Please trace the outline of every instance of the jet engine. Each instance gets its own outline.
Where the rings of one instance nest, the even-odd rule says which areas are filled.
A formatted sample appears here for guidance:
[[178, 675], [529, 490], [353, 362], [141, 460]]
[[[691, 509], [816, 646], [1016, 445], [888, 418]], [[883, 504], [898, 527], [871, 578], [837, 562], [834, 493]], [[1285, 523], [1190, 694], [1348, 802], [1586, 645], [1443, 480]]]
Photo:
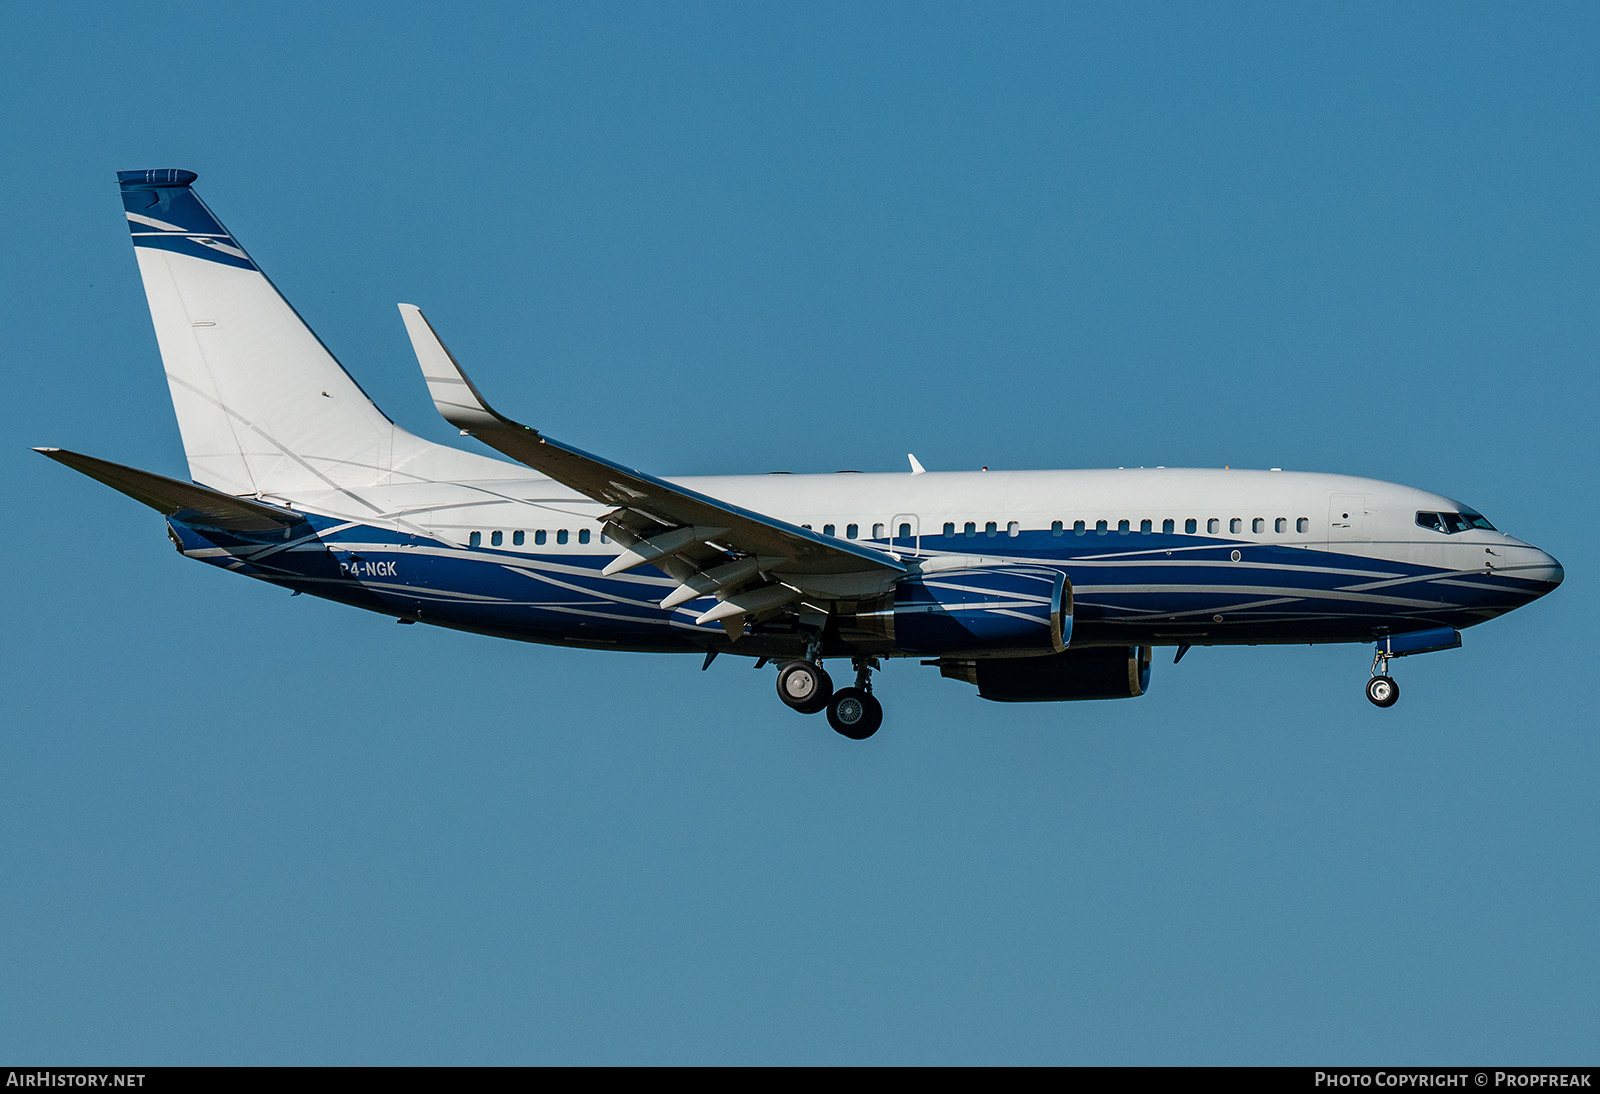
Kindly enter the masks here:
[[1151, 647], [1117, 647], [1076, 648], [1050, 656], [1027, 658], [976, 659], [968, 660], [941, 658], [938, 663], [943, 676], [976, 684], [981, 698], [1004, 702], [1034, 702], [1124, 698], [1141, 696], [1148, 688], [1151, 659]]
[[1011, 654], [1021, 658], [1061, 653], [1070, 641], [1072, 621], [1072, 592], [1063, 572], [1046, 567], [1020, 566], [968, 566], [921, 573], [898, 582], [888, 595], [860, 606], [846, 625], [851, 631], [885, 640], [891, 649], [906, 654], [947, 655], [966, 653], [988, 656]]

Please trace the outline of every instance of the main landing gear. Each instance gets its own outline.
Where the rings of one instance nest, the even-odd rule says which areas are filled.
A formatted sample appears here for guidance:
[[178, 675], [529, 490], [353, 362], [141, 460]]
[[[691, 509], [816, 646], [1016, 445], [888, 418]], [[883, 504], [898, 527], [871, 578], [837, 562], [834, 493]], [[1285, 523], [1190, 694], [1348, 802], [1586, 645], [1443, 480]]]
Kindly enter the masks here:
[[834, 691], [829, 675], [818, 664], [807, 661], [792, 661], [780, 667], [777, 680], [778, 695], [784, 703], [801, 714], [812, 714], [822, 711], [828, 704]]
[[791, 661], [781, 666], [778, 673], [777, 688], [780, 700], [799, 713], [811, 714], [826, 710], [829, 723], [835, 731], [848, 738], [863, 740], [873, 735], [881, 725], [883, 714], [882, 706], [871, 693], [870, 672], [878, 665], [874, 658], [856, 658], [853, 663], [856, 670], [855, 685], [835, 691], [829, 676], [818, 662], [809, 660]]
[[1392, 706], [1397, 702], [1400, 692], [1398, 683], [1388, 675], [1388, 667], [1389, 655], [1380, 646], [1374, 657], [1371, 678], [1366, 687], [1367, 698], [1375, 705], [1381, 708]]

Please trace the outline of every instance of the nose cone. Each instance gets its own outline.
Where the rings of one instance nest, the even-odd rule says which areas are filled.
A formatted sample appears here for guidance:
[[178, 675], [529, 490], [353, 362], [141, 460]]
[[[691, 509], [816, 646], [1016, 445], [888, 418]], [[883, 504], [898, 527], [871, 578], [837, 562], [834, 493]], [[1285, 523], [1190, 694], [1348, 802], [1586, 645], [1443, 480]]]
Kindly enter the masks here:
[[1547, 582], [1552, 590], [1561, 584], [1564, 579], [1564, 569], [1554, 557], [1542, 551], [1544, 562], [1544, 568], [1536, 574], [1539, 580]]
[[1545, 551], [1532, 547], [1528, 552], [1530, 557], [1527, 562], [1517, 567], [1517, 576], [1534, 583], [1538, 587], [1535, 596], [1547, 595], [1564, 581], [1564, 569], [1554, 557]]

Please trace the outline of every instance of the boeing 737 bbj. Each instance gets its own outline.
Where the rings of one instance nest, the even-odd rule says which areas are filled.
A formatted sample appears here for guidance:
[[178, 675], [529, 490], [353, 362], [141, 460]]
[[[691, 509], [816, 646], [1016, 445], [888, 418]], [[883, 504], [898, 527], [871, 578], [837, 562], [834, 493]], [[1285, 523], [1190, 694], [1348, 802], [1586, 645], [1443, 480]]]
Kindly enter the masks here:
[[[1564, 574], [1550, 554], [1497, 530], [1472, 508], [1437, 494], [1359, 477], [1279, 471], [1167, 469], [938, 473], [856, 474], [657, 478], [561, 443], [492, 409], [415, 306], [399, 307], [435, 406], [450, 423], [513, 462], [425, 441], [394, 424], [373, 404], [192, 189], [193, 172], [165, 169], [119, 173], [119, 184], [192, 479], [186, 482], [56, 448], [39, 451], [160, 511], [180, 553], [254, 578], [399, 618], [525, 641], [617, 650], [738, 654], [775, 665], [781, 701], [857, 739], [872, 735], [883, 718], [870, 678], [882, 658], [912, 657], [1000, 702], [1138, 697], [1147, 689], [1152, 647], [1271, 643], [1376, 642], [1367, 696], [1380, 707], [1398, 699], [1390, 658], [1459, 646], [1461, 631], [1551, 592]], [[836, 691], [822, 663], [847, 659], [855, 678]]]

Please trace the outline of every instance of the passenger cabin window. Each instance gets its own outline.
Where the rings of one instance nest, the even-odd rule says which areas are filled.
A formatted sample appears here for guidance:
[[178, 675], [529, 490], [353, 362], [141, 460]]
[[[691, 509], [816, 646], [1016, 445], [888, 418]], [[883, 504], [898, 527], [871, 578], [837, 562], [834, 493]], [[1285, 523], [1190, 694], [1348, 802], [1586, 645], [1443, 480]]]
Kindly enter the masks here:
[[556, 543], [563, 545], [568, 542], [569, 535], [568, 530], [562, 529], [557, 531], [556, 536]]
[[1309, 531], [1309, 518], [1302, 517], [1297, 519], [1296, 524], [1296, 529], [1298, 533], [1305, 533]]
[[1280, 517], [1274, 521], [1274, 531], [1278, 534], [1282, 534], [1286, 532], [1288, 523], [1286, 518]]
[[997, 533], [997, 523], [992, 521], [985, 524], [985, 532], [986, 536], [995, 536]]
[[544, 545], [547, 540], [547, 532], [541, 529], [534, 532], [534, 540], [536, 545]]
[[910, 539], [912, 535], [910, 523], [901, 523], [898, 532], [898, 537], [902, 539]]
[[823, 534], [829, 536], [834, 536], [836, 532], [836, 526], [833, 524], [824, 524], [823, 529]]
[[847, 525], [846, 530], [846, 538], [853, 540], [858, 538], [859, 528], [857, 524], [852, 523]]
[[503, 532], [496, 530], [491, 533], [490, 541], [492, 546], [501, 546], [503, 542]]
[[1220, 521], [1216, 518], [1210, 518], [1207, 522], [1207, 532], [1213, 534], [1220, 532]]
[[480, 546], [482, 539], [481, 532], [474, 531], [469, 534], [469, 539], [468, 543], [469, 547], [475, 548]]
[[1171, 534], [1175, 532], [1175, 521], [1169, 518], [1163, 521], [1162, 531], [1166, 534]]
[[1239, 534], [1242, 530], [1242, 520], [1239, 518], [1231, 518], [1229, 528], [1231, 534]]
[[525, 542], [525, 532], [521, 530], [517, 530], [513, 532], [513, 546], [523, 546]]
[[1052, 536], [1061, 536], [1063, 533], [1063, 522], [1058, 520], [1052, 522], [1050, 529]]
[[1007, 523], [1007, 535], [1010, 537], [1017, 537], [1020, 533], [1020, 527], [1019, 522], [1013, 521]]
[[1253, 519], [1252, 524], [1252, 532], [1256, 534], [1262, 534], [1265, 530], [1265, 519], [1258, 517]]
[[1073, 526], [1074, 534], [1079, 535], [1085, 534], [1086, 530], [1086, 525], [1084, 521], [1080, 520], [1075, 522]]
[[964, 525], [964, 536], [971, 537], [976, 535], [976, 524], [973, 522], [966, 522]]
[[581, 529], [578, 534], [578, 542], [581, 544], [588, 544], [591, 539], [591, 531], [588, 529]]
[[1130, 529], [1130, 522], [1125, 519], [1118, 522], [1117, 530], [1119, 534], [1125, 535], [1129, 533]]
[[1198, 526], [1196, 518], [1188, 518], [1185, 522], [1185, 534], [1196, 534]]
[[1150, 534], [1152, 531], [1152, 521], [1148, 519], [1143, 519], [1140, 524], [1140, 530], [1141, 534]]
[[1097, 534], [1102, 535], [1107, 534], [1108, 530], [1108, 526], [1107, 521], [1103, 520], [1096, 521], [1095, 529]]
[[885, 525], [881, 523], [875, 523], [872, 527], [872, 538], [876, 539], [880, 539], [884, 538], [885, 530]]
[[952, 522], [946, 522], [943, 526], [943, 535], [947, 537], [953, 537], [955, 534], [955, 524]]

